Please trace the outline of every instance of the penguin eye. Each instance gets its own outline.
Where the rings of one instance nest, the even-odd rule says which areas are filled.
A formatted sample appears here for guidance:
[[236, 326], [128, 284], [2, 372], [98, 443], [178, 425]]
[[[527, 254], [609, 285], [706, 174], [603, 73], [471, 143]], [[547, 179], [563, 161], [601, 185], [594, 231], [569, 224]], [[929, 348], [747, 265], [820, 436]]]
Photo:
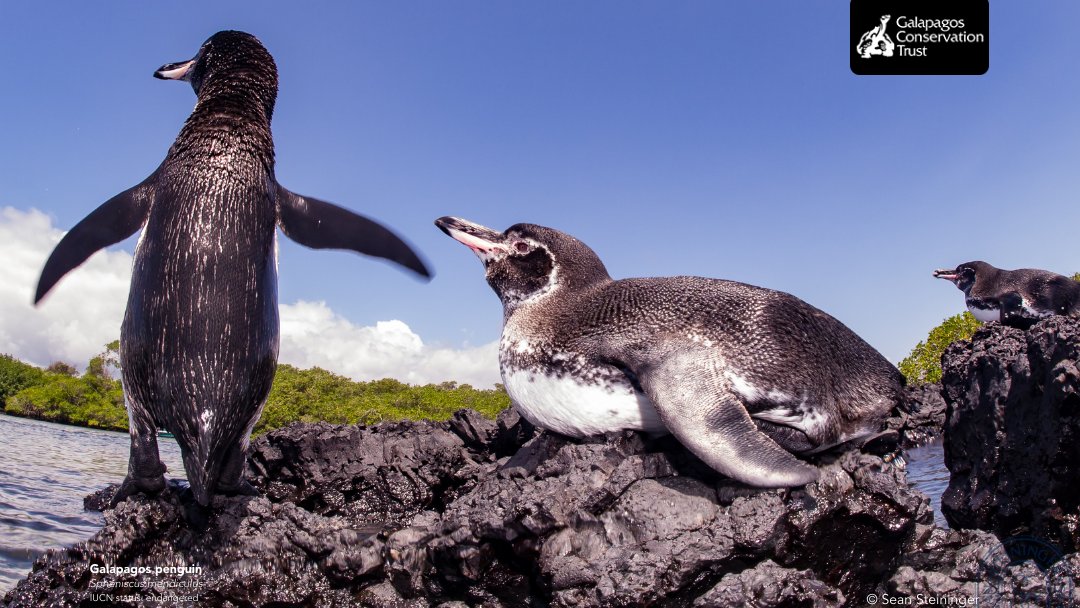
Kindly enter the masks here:
[[513, 244], [515, 250], [520, 253], [526, 253], [530, 248], [526, 242], [522, 241], [518, 241]]

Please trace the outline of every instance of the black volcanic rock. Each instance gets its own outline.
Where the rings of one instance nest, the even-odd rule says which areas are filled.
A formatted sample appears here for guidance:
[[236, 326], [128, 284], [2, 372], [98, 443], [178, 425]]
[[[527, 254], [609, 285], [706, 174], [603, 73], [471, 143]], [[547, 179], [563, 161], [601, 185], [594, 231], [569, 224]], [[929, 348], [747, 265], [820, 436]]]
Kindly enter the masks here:
[[326, 517], [340, 517], [356, 527], [398, 528], [421, 511], [447, 502], [474, 482], [484, 461], [490, 466], [491, 455], [484, 450], [497, 431], [496, 423], [472, 411], [461, 411], [449, 423], [413, 422], [386, 423], [375, 427], [293, 424], [274, 432], [272, 441], [254, 441], [248, 461], [248, 479], [272, 501], [292, 503], [312, 513]]
[[1080, 319], [1057, 316], [1043, 320], [1025, 332], [993, 323], [980, 328], [971, 341], [952, 345], [943, 356], [943, 386], [948, 408], [944, 445], [951, 481], [942, 501], [942, 510], [952, 527], [987, 529], [1003, 539], [1022, 534], [1042, 539], [1068, 554], [1080, 549], [1080, 369]]
[[[481, 469], [495, 467], [491, 455], [467, 447], [478, 435], [491, 442], [503, 428], [473, 412], [460, 412], [455, 423], [401, 422], [370, 428], [322, 424], [289, 426], [254, 442], [249, 464], [249, 479], [265, 493], [260, 497], [215, 497], [209, 529], [201, 535], [192, 531], [184, 516], [191, 493], [172, 483], [159, 498], [134, 497], [105, 512], [105, 528], [91, 539], [62, 551], [51, 551], [37, 561], [33, 572], [4, 598], [10, 606], [89, 605], [107, 593], [172, 593], [185, 588], [198, 596], [197, 606], [255, 605], [260, 606], [339, 602], [350, 606], [353, 589], [381, 580], [385, 531], [396, 529], [425, 509], [436, 507], [472, 482]], [[198, 574], [166, 575], [155, 572], [93, 573], [90, 566], [181, 566], [202, 568]], [[88, 497], [88, 506], [106, 504], [115, 487]], [[170, 589], [155, 587], [163, 582], [187, 585]], [[147, 605], [176, 605], [175, 601], [145, 601]], [[471, 428], [464, 438], [454, 428]]]
[[[492, 477], [484, 480], [438, 515], [433, 514], [389, 536], [388, 572], [394, 585], [403, 596], [462, 598], [471, 604], [584, 606], [689, 605], [714, 589], [759, 584], [764, 576], [775, 573], [777, 586], [793, 578], [792, 570], [809, 570], [820, 580], [789, 592], [828, 601], [864, 594], [887, 575], [917, 521], [931, 521], [925, 498], [907, 487], [901, 470], [877, 457], [849, 451], [823, 465], [821, 481], [798, 490], [753, 490], [721, 478], [671, 441], [650, 446], [636, 433], [624, 433], [578, 443], [546, 433], [526, 445]], [[739, 580], [724, 578], [770, 561], [785, 566]]]
[[718, 584], [694, 601], [693, 608], [705, 608], [715, 606], [737, 606], [750, 604], [762, 608], [778, 606], [804, 606], [808, 608], [825, 608], [844, 604], [845, 599], [842, 593], [817, 579], [812, 571], [784, 568], [767, 559], [758, 565], [740, 572], [725, 575]]
[[1014, 562], [1007, 548], [992, 534], [977, 530], [950, 530], [929, 526], [919, 526], [912, 543], [899, 563], [894, 574], [877, 594], [880, 605], [889, 605], [886, 595], [898, 606], [898, 598], [913, 598], [912, 605], [995, 606], [1023, 608], [1068, 607], [1080, 605], [1080, 554], [1072, 554], [1047, 564], [1045, 569], [1033, 561]]
[[[190, 492], [174, 483], [158, 498], [135, 497], [106, 512], [106, 527], [89, 541], [43, 555], [29, 576], [3, 598], [6, 606], [91, 605], [108, 593], [141, 591], [145, 605], [174, 605], [169, 596], [183, 590], [201, 606], [369, 606], [373, 607], [478, 606], [741, 606], [743, 596], [754, 596], [758, 606], [831, 606], [864, 596], [888, 580], [918, 525], [932, 521], [925, 497], [907, 487], [902, 469], [874, 455], [853, 451], [821, 456], [822, 480], [799, 490], [755, 490], [720, 477], [671, 438], [652, 439], [630, 432], [579, 441], [536, 431], [510, 410], [495, 423], [465, 410], [446, 423], [406, 422], [373, 426], [292, 425], [254, 441], [248, 477], [265, 493], [259, 497], [216, 497], [206, 533], [195, 533], [184, 519]], [[164, 574], [152, 571], [159, 566], [198, 568], [195, 572]], [[109, 491], [88, 498], [88, 504], [107, 504]], [[133, 571], [96, 572], [102, 566], [137, 569]]]
[[[778, 490], [752, 489], [719, 476], [673, 440], [626, 432], [578, 441], [536, 430], [510, 410], [494, 422], [466, 410], [444, 423], [404, 422], [372, 426], [292, 425], [254, 441], [247, 476], [264, 494], [258, 497], [215, 497], [206, 531], [198, 534], [187, 522], [191, 491], [172, 483], [159, 498], [134, 497], [105, 512], [106, 526], [88, 541], [46, 554], [0, 604], [11, 607], [100, 605], [104, 594], [143, 592], [143, 605], [178, 605], [172, 598], [183, 592], [197, 606], [359, 606], [373, 608], [425, 608], [581, 606], [754, 607], [865, 605], [869, 599], [977, 597], [980, 605], [1068, 605], [1080, 602], [1080, 555], [1055, 555], [1044, 563], [1012, 563], [1025, 547], [977, 530], [952, 531], [935, 527], [926, 497], [908, 486], [896, 449], [924, 443], [939, 431], [945, 407], [937, 386], [911, 388], [883, 434], [862, 448], [819, 455], [820, 480], [803, 488]], [[1075, 326], [1047, 322], [1027, 333], [992, 328], [976, 336], [971, 374], [946, 377], [951, 404], [986, 390], [1007, 405], [1015, 395], [1058, 395], [1059, 420], [1075, 414], [1075, 361], [1055, 338], [1075, 335]], [[972, 423], [973, 439], [953, 445], [952, 454], [996, 453], [980, 423]], [[87, 497], [87, 507], [107, 505], [114, 488]], [[1054, 374], [1030, 362], [1033, 353], [1046, 352]], [[999, 370], [1036, 369], [1029, 383]], [[1025, 487], [996, 474], [997, 490]], [[179, 574], [154, 572], [159, 566], [188, 568]], [[1069, 515], [1042, 518], [1064, 528]], [[1049, 467], [1063, 465], [1040, 445]], [[1066, 435], [1055, 435], [1057, 448], [1068, 450]], [[96, 571], [101, 566], [131, 570]]]
[[900, 447], [908, 449], [924, 445], [940, 437], [943, 432], [947, 406], [941, 392], [942, 388], [940, 384], [924, 384], [905, 387], [904, 400], [897, 409], [894, 416], [888, 420], [888, 428], [896, 430], [900, 436]]

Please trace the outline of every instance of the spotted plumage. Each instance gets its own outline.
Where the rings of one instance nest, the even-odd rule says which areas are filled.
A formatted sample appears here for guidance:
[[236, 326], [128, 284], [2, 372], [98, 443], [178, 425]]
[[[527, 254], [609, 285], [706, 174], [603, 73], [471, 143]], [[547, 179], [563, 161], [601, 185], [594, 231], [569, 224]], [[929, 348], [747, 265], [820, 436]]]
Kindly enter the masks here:
[[290, 192], [276, 182], [270, 125], [278, 88], [277, 71], [272, 57], [256, 38], [243, 32], [222, 31], [207, 40], [193, 60], [165, 65], [154, 74], [157, 78], [189, 81], [199, 100], [161, 165], [143, 182], [107, 201], [73, 228], [56, 247], [42, 272], [34, 302], [39, 302], [61, 277], [99, 250], [144, 228], [135, 252], [131, 287], [121, 333], [122, 380], [130, 421], [131, 448], [128, 474], [116, 500], [137, 492], [159, 492], [164, 486], [164, 468], [157, 453], [156, 430], [163, 427], [176, 436], [195, 499], [205, 507], [214, 493], [249, 493], [253, 490], [242, 478], [249, 435], [260, 414], [274, 376], [279, 340], [277, 293], [276, 227], [297, 242], [310, 247], [347, 249], [387, 259], [428, 277], [428, 271], [411, 248], [383, 226], [332, 204]]
[[791, 295], [736, 282], [695, 277], [612, 279], [595, 252], [573, 237], [540, 225], [518, 224], [501, 233], [458, 218], [444, 217], [435, 222], [445, 233], [471, 248], [485, 264], [486, 279], [504, 304], [504, 322], [500, 348], [500, 370], [509, 395], [520, 412], [536, 425], [568, 435], [581, 436], [625, 429], [672, 434], [711, 467], [751, 485], [769, 487], [801, 485], [817, 479], [817, 470], [790, 453], [809, 453], [874, 433], [899, 399], [902, 381], [897, 369], [840, 322]]
[[962, 264], [953, 269], [934, 270], [934, 277], [952, 281], [965, 295], [965, 302], [968, 309], [976, 319], [982, 322], [998, 321], [1014, 327], [1027, 328], [1039, 319], [1054, 315], [1067, 315], [1080, 316], [1080, 283], [1062, 275], [1036, 269], [1001, 270], [981, 260]]

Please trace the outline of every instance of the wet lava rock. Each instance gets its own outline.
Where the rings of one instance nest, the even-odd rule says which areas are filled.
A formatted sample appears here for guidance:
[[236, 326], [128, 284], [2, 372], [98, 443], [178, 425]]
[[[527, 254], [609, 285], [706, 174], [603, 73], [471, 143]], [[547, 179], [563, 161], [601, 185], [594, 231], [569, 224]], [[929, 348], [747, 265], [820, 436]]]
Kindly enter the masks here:
[[[89, 541], [45, 554], [0, 604], [12, 607], [100, 605], [102, 594], [130, 590], [152, 591], [142, 605], [176, 605], [176, 593], [188, 593], [181, 606], [362, 606], [374, 608], [573, 606], [755, 607], [865, 605], [869, 598], [973, 597], [982, 605], [1080, 605], [1080, 555], [1062, 555], [1051, 563], [1015, 562], [1007, 544], [988, 532], [936, 528], [926, 497], [908, 485], [901, 462], [889, 450], [922, 443], [938, 434], [945, 407], [936, 387], [912, 387], [881, 437], [865, 447], [817, 456], [822, 479], [801, 489], [755, 490], [718, 476], [670, 437], [653, 439], [631, 431], [577, 441], [537, 431], [509, 410], [495, 422], [464, 410], [446, 422], [399, 422], [373, 426], [291, 425], [254, 441], [247, 475], [264, 494], [258, 497], [215, 497], [207, 531], [195, 532], [185, 518], [191, 493], [175, 483], [157, 498], [134, 497], [105, 512], [106, 526]], [[973, 345], [948, 351], [944, 389], [949, 404], [947, 437], [952, 464], [978, 482], [950, 490], [953, 521], [1004, 522], [1018, 513], [1067, 539], [1076, 510], [1072, 488], [1054, 477], [1074, 473], [1076, 398], [1076, 323], [1048, 320], [1026, 333], [991, 326], [977, 334]], [[964, 489], [994, 488], [988, 496], [970, 494], [975, 509], [962, 510]], [[1021, 446], [1031, 454], [995, 451], [993, 439]], [[89, 496], [87, 506], [106, 505], [113, 488]], [[1006, 482], [1023, 472], [1032, 482]], [[164, 575], [155, 568], [180, 568]]]
[[951, 473], [950, 484], [942, 499], [942, 511], [952, 527], [984, 529], [1004, 539], [1024, 534], [1045, 541], [1064, 553], [1074, 553], [1080, 544], [1080, 319], [1057, 316], [1041, 321], [1026, 332], [993, 323], [980, 328], [971, 341], [952, 345], [943, 356], [943, 386], [948, 408], [945, 436], [946, 464]]

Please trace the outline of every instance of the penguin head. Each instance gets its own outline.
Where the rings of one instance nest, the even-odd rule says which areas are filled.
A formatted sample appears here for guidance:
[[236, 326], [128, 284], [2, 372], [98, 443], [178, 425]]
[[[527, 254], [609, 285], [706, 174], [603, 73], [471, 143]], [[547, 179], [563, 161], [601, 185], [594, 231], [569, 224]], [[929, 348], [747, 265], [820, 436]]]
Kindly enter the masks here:
[[269, 119], [272, 114], [276, 99], [278, 84], [276, 65], [271, 55], [256, 37], [244, 32], [228, 30], [216, 33], [206, 40], [195, 57], [187, 61], [165, 64], [153, 74], [158, 79], [189, 81], [200, 101], [226, 92], [231, 93], [240, 90], [259, 99]]
[[485, 268], [486, 279], [508, 311], [524, 303], [534, 301], [556, 291], [580, 289], [599, 282], [611, 280], [604, 265], [592, 249], [574, 237], [550, 228], [526, 223], [515, 224], [502, 233], [462, 219], [447, 216], [438, 219], [435, 223], [444, 233], [470, 248], [481, 260]]
[[939, 269], [934, 271], [933, 276], [936, 278], [944, 279], [952, 281], [957, 288], [967, 293], [976, 282], [978, 274], [986, 274], [993, 268], [988, 264], [981, 261], [975, 261], [962, 264], [953, 269]]

